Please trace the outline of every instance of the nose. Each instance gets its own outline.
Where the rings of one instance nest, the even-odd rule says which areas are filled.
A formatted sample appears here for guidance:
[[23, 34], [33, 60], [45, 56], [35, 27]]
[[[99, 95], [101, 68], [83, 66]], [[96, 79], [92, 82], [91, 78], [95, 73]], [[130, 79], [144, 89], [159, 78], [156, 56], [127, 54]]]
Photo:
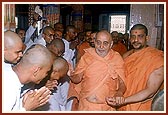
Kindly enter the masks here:
[[100, 46], [100, 48], [104, 49], [102, 48], [104, 48], [103, 42]]
[[138, 41], [138, 37], [136, 36], [134, 40], [134, 41]]

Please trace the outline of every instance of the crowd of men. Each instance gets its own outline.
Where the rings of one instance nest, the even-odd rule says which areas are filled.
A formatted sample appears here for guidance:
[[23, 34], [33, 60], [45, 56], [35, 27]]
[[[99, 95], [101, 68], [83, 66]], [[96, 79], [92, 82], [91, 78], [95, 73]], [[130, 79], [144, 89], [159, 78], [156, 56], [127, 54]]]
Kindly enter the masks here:
[[32, 36], [36, 29], [36, 25], [38, 20], [35, 13], [33, 24], [25, 31], [24, 29], [19, 29], [15, 32], [8, 30], [4, 32], [4, 42], [3, 83], [2, 87], [3, 103], [2, 107], [4, 112], [15, 111], [151, 111], [153, 98], [159, 91], [163, 91], [164, 87], [163, 85], [164, 79], [164, 56], [162, 51], [147, 45], [147, 42], [149, 38], [147, 26], [141, 24], [136, 24], [130, 29], [130, 33], [124, 35], [115, 31], [111, 33], [104, 29], [97, 31], [87, 30], [84, 32], [78, 32], [74, 25], [68, 25], [65, 27], [60, 23], [56, 23], [53, 27], [46, 25], [44, 25], [39, 36], [33, 37]]

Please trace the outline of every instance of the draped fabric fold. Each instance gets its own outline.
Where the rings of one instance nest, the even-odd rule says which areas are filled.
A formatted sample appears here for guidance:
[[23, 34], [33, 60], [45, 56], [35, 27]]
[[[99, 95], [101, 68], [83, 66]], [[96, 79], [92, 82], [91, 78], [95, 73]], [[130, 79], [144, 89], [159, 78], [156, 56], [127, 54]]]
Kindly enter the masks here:
[[[125, 67], [126, 83], [127, 89], [125, 93], [125, 95], [126, 97], [136, 93], [143, 89], [145, 89], [148, 79], [151, 73], [155, 70], [159, 68], [164, 65], [164, 63], [163, 52], [159, 50], [155, 50], [157, 49], [150, 47], [146, 47], [148, 48], [145, 48], [140, 51], [136, 52], [124, 59], [125, 63]], [[126, 106], [126, 110], [129, 111], [149, 111], [151, 108], [151, 101], [152, 99], [146, 101], [145, 102], [141, 102], [133, 104], [129, 104]]]
[[[97, 54], [93, 48], [84, 49], [86, 53], [81, 57], [81, 59], [77, 65], [76, 69], [75, 70], [75, 74], [78, 74], [83, 72], [84, 74], [82, 81], [81, 80], [80, 84], [76, 85], [75, 88], [79, 95], [79, 110], [88, 110], [86, 111], [95, 110], [101, 111], [104, 110], [113, 110], [115, 109], [107, 105], [105, 101], [105, 97], [113, 96], [115, 94], [119, 87], [118, 85], [119, 85], [118, 77], [120, 76], [123, 81], [125, 81], [124, 67], [124, 63], [122, 58], [119, 53], [116, 52], [112, 50], [108, 53], [108, 55], [103, 58], [97, 55]], [[91, 97], [95, 97], [97, 103], [89, 102], [87, 99]]]

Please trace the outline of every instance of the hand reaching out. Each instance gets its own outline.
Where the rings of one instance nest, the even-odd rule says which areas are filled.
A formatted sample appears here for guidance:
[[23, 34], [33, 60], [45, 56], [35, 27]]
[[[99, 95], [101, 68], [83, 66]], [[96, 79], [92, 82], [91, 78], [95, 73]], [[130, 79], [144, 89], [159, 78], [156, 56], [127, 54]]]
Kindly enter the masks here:
[[67, 73], [68, 76], [72, 76], [74, 72], [74, 69], [70, 63], [68, 63], [69, 67], [69, 69]]
[[122, 105], [125, 104], [125, 98], [123, 97], [107, 97], [106, 100], [107, 104], [114, 107], [117, 107]]

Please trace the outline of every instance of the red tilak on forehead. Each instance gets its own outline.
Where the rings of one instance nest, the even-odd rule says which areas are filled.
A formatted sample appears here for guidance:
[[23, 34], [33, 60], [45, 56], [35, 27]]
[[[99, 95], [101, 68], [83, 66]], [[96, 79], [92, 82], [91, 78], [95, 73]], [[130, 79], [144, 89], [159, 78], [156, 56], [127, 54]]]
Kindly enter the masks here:
[[137, 33], [137, 31], [134, 32]]

